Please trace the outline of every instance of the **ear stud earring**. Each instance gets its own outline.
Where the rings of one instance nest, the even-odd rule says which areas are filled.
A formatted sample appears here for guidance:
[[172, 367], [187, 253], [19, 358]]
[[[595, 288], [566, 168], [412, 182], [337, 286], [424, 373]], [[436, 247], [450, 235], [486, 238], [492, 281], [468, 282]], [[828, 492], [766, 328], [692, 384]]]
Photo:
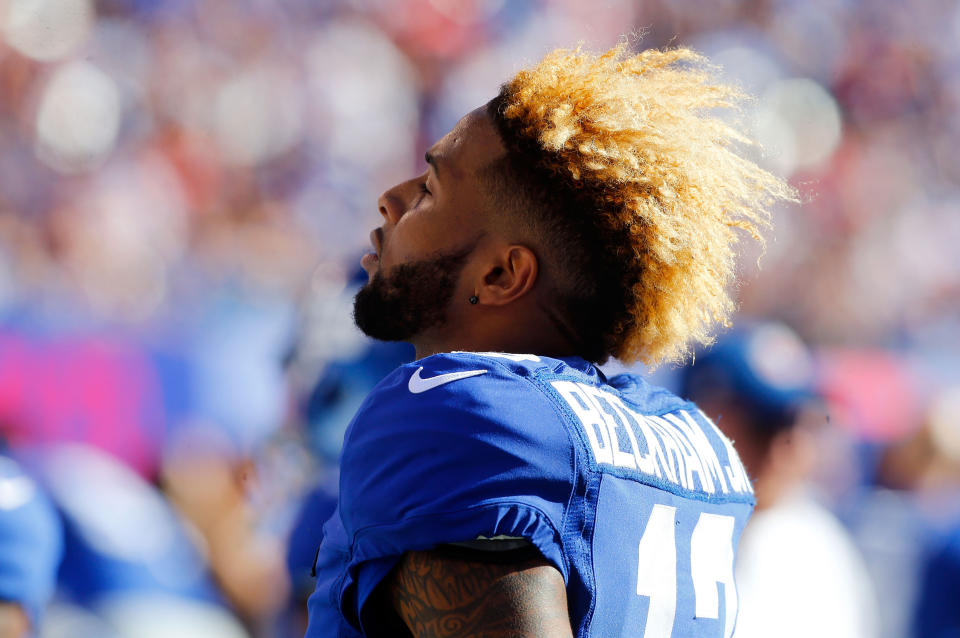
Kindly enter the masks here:
[[468, 300], [470, 304], [475, 305], [479, 302], [479, 299], [477, 295], [472, 295]]

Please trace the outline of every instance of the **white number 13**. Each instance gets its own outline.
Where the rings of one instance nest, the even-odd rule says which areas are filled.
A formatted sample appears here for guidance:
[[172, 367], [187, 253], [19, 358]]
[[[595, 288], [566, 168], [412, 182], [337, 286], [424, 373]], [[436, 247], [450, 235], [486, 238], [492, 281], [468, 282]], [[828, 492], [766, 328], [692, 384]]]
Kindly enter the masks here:
[[[639, 544], [636, 593], [649, 598], [649, 608], [643, 638], [670, 638], [673, 630], [677, 597], [677, 547], [675, 530], [676, 507], [655, 504]], [[734, 585], [733, 564], [733, 536], [735, 520], [732, 516], [701, 513], [690, 540], [690, 561], [695, 600], [695, 617], [719, 619], [719, 584], [724, 584], [725, 616], [724, 638], [730, 638], [737, 609], [737, 597]]]

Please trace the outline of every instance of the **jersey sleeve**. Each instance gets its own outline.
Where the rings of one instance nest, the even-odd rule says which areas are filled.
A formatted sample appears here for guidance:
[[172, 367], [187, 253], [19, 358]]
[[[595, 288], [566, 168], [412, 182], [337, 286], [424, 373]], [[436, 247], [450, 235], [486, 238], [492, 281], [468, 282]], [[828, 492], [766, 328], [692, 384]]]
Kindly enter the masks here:
[[464, 355], [440, 355], [400, 368], [382, 383], [361, 409], [346, 436], [341, 463], [340, 519], [349, 545], [349, 566], [337, 594], [343, 616], [361, 621], [366, 630], [370, 621], [362, 611], [373, 590], [403, 553], [481, 538], [524, 538], [567, 577], [567, 567], [561, 542], [564, 508], [570, 497], [575, 471], [573, 450], [553, 403], [528, 380], [494, 360]]
[[0, 455], [0, 601], [19, 603], [35, 626], [54, 589], [57, 573], [63, 550], [61, 523], [53, 506], [33, 480], [23, 473], [13, 460]]

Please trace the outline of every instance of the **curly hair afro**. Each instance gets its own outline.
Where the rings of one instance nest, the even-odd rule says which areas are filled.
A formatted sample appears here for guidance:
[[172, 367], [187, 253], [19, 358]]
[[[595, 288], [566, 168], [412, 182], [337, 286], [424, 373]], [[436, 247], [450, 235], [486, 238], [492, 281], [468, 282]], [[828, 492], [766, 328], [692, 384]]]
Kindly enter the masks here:
[[509, 152], [498, 172], [498, 183], [521, 201], [522, 214], [533, 215], [546, 240], [548, 256], [563, 272], [564, 286], [556, 292], [561, 301], [560, 313], [571, 326], [584, 357], [599, 362], [612, 356], [625, 362], [640, 360], [649, 365], [685, 360], [696, 343], [709, 343], [716, 326], [727, 326], [734, 306], [728, 289], [735, 276], [736, 247], [742, 231], [762, 243], [761, 230], [769, 226], [769, 208], [778, 200], [796, 200], [795, 190], [739, 153], [751, 140], [717, 114], [724, 109], [736, 109], [746, 97], [737, 88], [720, 83], [706, 59], [689, 49], [649, 50], [633, 55], [624, 43], [601, 55], [577, 50], [556, 50], [532, 68], [519, 72], [487, 107]]

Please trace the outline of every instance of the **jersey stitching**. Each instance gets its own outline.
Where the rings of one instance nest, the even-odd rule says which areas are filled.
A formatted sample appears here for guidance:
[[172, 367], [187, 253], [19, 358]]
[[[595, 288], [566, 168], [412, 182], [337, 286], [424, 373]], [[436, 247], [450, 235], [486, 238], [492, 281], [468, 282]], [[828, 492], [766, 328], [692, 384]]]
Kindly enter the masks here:
[[[557, 414], [571, 448], [570, 452], [569, 467], [570, 474], [568, 480], [570, 486], [563, 514], [563, 519], [560, 523], [562, 529], [566, 529], [567, 521], [575, 497], [578, 480], [579, 468], [577, 449], [577, 443], [572, 438], [570, 430], [563, 418], [563, 414]], [[552, 405], [555, 411], [559, 408], [554, 398], [549, 395], [540, 384], [530, 377], [524, 377], [530, 386], [536, 389], [538, 393], [546, 399], [548, 404]], [[561, 534], [561, 551], [569, 572], [571, 560], [567, 553], [566, 545], [563, 541], [563, 537]]]
[[594, 556], [593, 547], [596, 530], [597, 503], [599, 503], [599, 497], [604, 476], [601, 472], [597, 483], [597, 497], [594, 502], [592, 515], [594, 519], [594, 524], [590, 538], [590, 575], [592, 580], [591, 587], [593, 594], [590, 598], [590, 605], [583, 624], [585, 636], [589, 636], [591, 632], [593, 619], [597, 601], [597, 587], [596, 564], [593, 558]]
[[[583, 433], [571, 424], [575, 422], [570, 420], [575, 418], [570, 409], [545, 382], [545, 378], [578, 378], [573, 375], [562, 375], [556, 372], [556, 367], [547, 367], [535, 373], [534, 377], [529, 379], [531, 383], [554, 407], [570, 442], [575, 451], [572, 458], [575, 473], [572, 478], [570, 495], [564, 515], [563, 529], [566, 529], [568, 515], [573, 509], [572, 504], [579, 482], [579, 460], [577, 450], [586, 455], [590, 467], [590, 454]], [[595, 592], [597, 580], [593, 549], [593, 538], [596, 528], [596, 504], [588, 498], [593, 482], [591, 475], [585, 473], [583, 477], [584, 486], [583, 503], [583, 518], [578, 526], [577, 535], [579, 541], [587, 544], [590, 568], [581, 575], [589, 591]], [[589, 603], [581, 625], [588, 636], [596, 605], [596, 595], [589, 595]], [[596, 487], [597, 495], [603, 475], [599, 473]], [[566, 561], [566, 545], [563, 545]], [[591, 528], [588, 539], [587, 528]], [[580, 628], [573, 628], [579, 633]]]
[[[570, 446], [569, 471], [568, 482], [570, 486], [560, 526], [560, 530], [566, 530], [573, 503], [576, 496], [579, 479], [579, 457], [578, 450], [585, 451], [582, 433], [573, 431], [565, 417], [571, 417], [569, 411], [545, 385], [541, 380], [544, 375], [558, 376], [555, 368], [566, 364], [558, 360], [557, 365], [551, 366], [542, 360], [536, 368], [527, 367], [531, 375], [520, 375], [510, 368], [505, 361], [489, 358], [492, 364], [511, 379], [523, 380], [552, 406], [561, 424]], [[569, 574], [575, 565], [569, 554], [564, 536], [561, 532], [558, 536], [560, 540], [559, 544], [569, 579]], [[591, 557], [591, 569], [590, 578], [594, 576]], [[475, 355], [480, 359], [489, 360], [481, 355]], [[579, 536], [583, 537], [583, 529], [579, 529]], [[583, 525], [589, 524], [585, 515]], [[591, 599], [590, 612], [592, 613], [593, 603]], [[589, 480], [586, 487], [589, 489]]]

